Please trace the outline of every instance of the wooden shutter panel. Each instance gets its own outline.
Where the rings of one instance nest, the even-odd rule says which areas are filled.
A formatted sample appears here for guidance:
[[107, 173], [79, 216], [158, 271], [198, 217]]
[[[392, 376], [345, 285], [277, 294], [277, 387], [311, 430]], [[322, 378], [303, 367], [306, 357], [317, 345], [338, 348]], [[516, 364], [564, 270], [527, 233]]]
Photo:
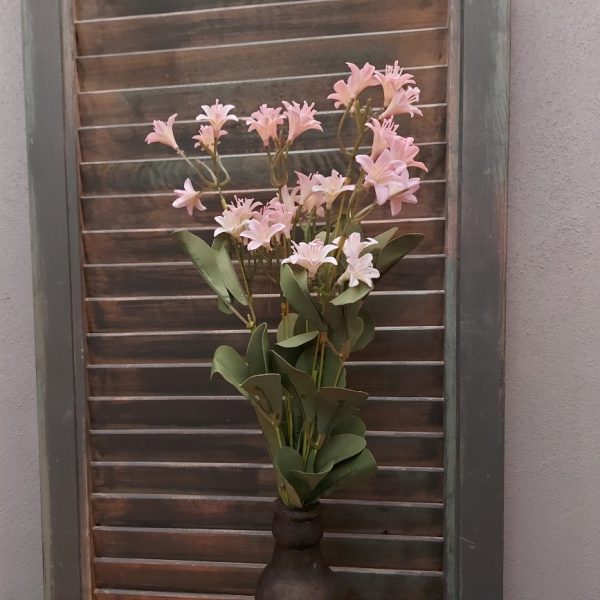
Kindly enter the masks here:
[[[348, 370], [350, 384], [371, 394], [365, 409], [370, 445], [381, 467], [374, 480], [344, 491], [325, 502], [326, 538], [323, 551], [352, 591], [352, 598], [370, 600], [434, 600], [442, 597], [443, 513], [443, 368], [447, 0], [382, 0], [371, 6], [363, 0], [257, 1], [190, 0], [78, 0], [76, 8], [81, 156], [81, 213], [88, 337], [89, 436], [89, 477], [93, 574], [96, 600], [168, 600], [249, 599], [271, 548], [270, 526], [273, 485], [271, 468], [250, 407], [221, 380], [208, 381], [209, 362], [216, 343], [244, 344], [243, 332], [235, 331], [236, 323], [217, 311], [206, 287], [168, 235], [171, 229], [186, 226], [209, 238], [218, 203], [207, 199], [208, 210], [192, 219], [171, 207], [172, 191], [188, 176], [185, 164], [165, 148], [142, 143], [153, 119], [179, 112], [178, 140], [189, 150], [199, 106], [218, 98], [236, 105], [237, 115], [248, 115], [260, 102], [290, 99], [315, 101], [322, 113], [325, 135], [306, 133], [293, 156], [299, 168], [327, 172], [341, 165], [335, 148], [334, 111], [325, 95], [345, 71], [345, 61], [383, 65], [397, 59], [414, 73], [422, 90], [424, 119], [405, 119], [403, 131], [415, 137], [429, 169], [418, 205], [408, 208], [393, 222], [386, 208], [374, 214], [367, 230], [372, 234], [396, 224], [402, 232], [421, 231], [427, 236], [417, 255], [404, 261], [370, 302], [378, 327], [374, 343], [355, 357]], [[262, 200], [271, 198], [259, 140], [243, 134], [243, 125], [232, 127], [222, 146], [235, 185]], [[274, 300], [265, 291], [257, 310], [266, 316]]]

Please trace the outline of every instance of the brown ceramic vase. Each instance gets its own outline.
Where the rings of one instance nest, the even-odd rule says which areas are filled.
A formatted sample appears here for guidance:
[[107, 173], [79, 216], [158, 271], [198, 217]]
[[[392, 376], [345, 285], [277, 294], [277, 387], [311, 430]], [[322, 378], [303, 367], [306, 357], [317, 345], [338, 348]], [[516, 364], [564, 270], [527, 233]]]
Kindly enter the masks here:
[[278, 499], [275, 503], [273, 530], [275, 546], [271, 561], [261, 574], [255, 598], [259, 600], [347, 600], [331, 569], [324, 562], [320, 547], [323, 531], [321, 521], [321, 506], [317, 504], [309, 508], [300, 510], [288, 508]]

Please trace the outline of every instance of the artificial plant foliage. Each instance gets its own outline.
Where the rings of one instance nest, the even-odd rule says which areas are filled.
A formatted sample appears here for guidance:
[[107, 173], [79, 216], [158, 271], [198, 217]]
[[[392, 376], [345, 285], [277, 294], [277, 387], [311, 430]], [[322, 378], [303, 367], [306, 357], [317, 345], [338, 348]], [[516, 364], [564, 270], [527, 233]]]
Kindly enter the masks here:
[[[339, 111], [338, 144], [346, 163], [345, 173], [291, 173], [288, 156], [298, 137], [308, 130], [323, 131], [313, 104], [284, 101], [282, 107], [261, 106], [245, 120], [249, 131], [258, 134], [265, 149], [273, 199], [264, 205], [241, 195], [228, 201], [224, 191], [230, 179], [218, 147], [229, 123], [239, 120], [230, 104], [203, 105], [196, 145], [208, 158], [190, 158], [179, 145], [173, 130], [176, 114], [165, 123], [157, 120], [147, 142], [169, 145], [189, 165], [190, 174], [172, 205], [190, 212], [206, 210], [204, 202], [217, 200], [221, 205], [212, 245], [186, 229], [172, 233], [216, 297], [218, 309], [237, 319], [250, 334], [244, 354], [227, 345], [217, 347], [210, 376], [219, 375], [252, 404], [274, 465], [279, 496], [288, 507], [301, 508], [313, 504], [341, 486], [373, 474], [377, 463], [367, 447], [365, 422], [360, 418], [360, 408], [367, 400], [367, 393], [350, 388], [351, 378], [345, 367], [352, 354], [367, 347], [376, 334], [375, 319], [368, 309], [368, 298], [381, 278], [420, 243], [423, 236], [415, 233], [400, 235], [396, 225], [373, 238], [364, 235], [371, 219], [382, 220], [381, 207], [388, 207], [395, 218], [405, 204], [415, 204], [420, 182], [414, 171], [427, 168], [415, 159], [419, 151], [412, 138], [398, 135], [397, 115], [423, 116], [417, 105], [420, 93], [411, 74], [402, 72], [397, 62], [380, 71], [368, 63], [361, 68], [348, 62], [351, 76], [336, 83], [329, 97]], [[272, 299], [267, 306], [278, 312], [278, 326], [272, 330], [258, 317], [255, 307], [258, 281]], [[367, 95], [375, 87], [383, 88], [384, 105], [377, 107]]]

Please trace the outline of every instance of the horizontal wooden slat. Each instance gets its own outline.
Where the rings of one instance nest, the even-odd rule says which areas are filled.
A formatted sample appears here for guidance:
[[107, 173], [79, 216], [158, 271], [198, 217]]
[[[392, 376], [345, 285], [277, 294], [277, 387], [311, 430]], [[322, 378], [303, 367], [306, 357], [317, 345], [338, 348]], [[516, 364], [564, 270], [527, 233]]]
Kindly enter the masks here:
[[[153, 129], [150, 123], [131, 125], [85, 128], [79, 131], [82, 160], [86, 162], [166, 158], [171, 158], [175, 154], [171, 148], [158, 144], [145, 144], [145, 137]], [[422, 107], [423, 117], [411, 119], [407, 114], [397, 120], [400, 126], [398, 132], [405, 137], [414, 137], [417, 144], [429, 142], [443, 142], [446, 136], [446, 105]], [[220, 139], [219, 150], [221, 154], [262, 153], [264, 149], [259, 136], [253, 132], [248, 132], [245, 121], [238, 121], [227, 128], [227, 135]], [[337, 147], [337, 129], [341, 116], [339, 111], [317, 114], [317, 118], [321, 123], [324, 132], [309, 131], [298, 138], [293, 148], [300, 150]], [[175, 132], [179, 145], [188, 152], [193, 152], [194, 142], [191, 137], [198, 134], [198, 123], [187, 121], [175, 125]], [[354, 138], [355, 132], [349, 128], [346, 139], [349, 144]]]
[[266, 6], [252, 5], [220, 10], [199, 10], [116, 20], [100, 20], [78, 23], [76, 29], [79, 56], [201, 47], [249, 42], [336, 35], [382, 32], [394, 29], [413, 29], [445, 26], [447, 17], [447, 0], [401, 0], [378, 0], [377, 10], [364, 11], [364, 0], [321, 0], [308, 2], [301, 0], [297, 2], [275, 3]]
[[[100, 558], [95, 560], [96, 585], [100, 587], [155, 590], [199, 591], [240, 594], [252, 594], [264, 565], [258, 564], [195, 562], [189, 561], [168, 561]], [[431, 572], [382, 570], [338, 570], [338, 576], [353, 598], [361, 598], [367, 594], [370, 600], [442, 600], [442, 579], [441, 574]]]
[[[176, 331], [200, 329], [230, 329], [238, 323], [235, 318], [215, 310], [215, 298], [201, 296], [197, 297], [133, 298], [92, 300], [86, 302], [89, 328], [90, 332], [109, 332]], [[443, 320], [443, 294], [430, 292], [386, 295], [375, 292], [368, 299], [366, 305], [375, 316], [376, 326], [430, 326], [441, 325]], [[266, 320], [271, 327], [276, 327], [279, 321], [277, 314], [278, 306], [278, 298], [256, 298], [254, 304], [260, 321]]]
[[[231, 393], [231, 386], [219, 377], [209, 380], [210, 365], [177, 365], [131, 366], [90, 366], [88, 370], [89, 389], [92, 395], [106, 396], [121, 395], [195, 395], [202, 393], [209, 395], [220, 395]], [[442, 395], [443, 387], [443, 366], [439, 364], [402, 363], [398, 364], [376, 364], [363, 363], [348, 365], [348, 384], [350, 388], [363, 390], [371, 395], [384, 395], [438, 397]]]
[[[270, 531], [272, 523], [272, 502], [271, 498], [247, 497], [222, 497], [191, 495], [182, 496], [135, 494], [92, 494], [94, 524], [102, 525], [156, 527], [176, 527], [232, 529], [249, 529]], [[339, 500], [324, 500], [323, 505], [324, 531], [335, 533], [441, 536], [443, 528], [443, 512], [441, 504], [406, 503], [385, 501], [374, 502]]]
[[[88, 338], [89, 358], [90, 363], [128, 363], [210, 361], [217, 345], [228, 344], [244, 354], [249, 338], [247, 330], [226, 332], [220, 331], [203, 332], [184, 332], [172, 334], [137, 334], [124, 336], [119, 334], [93, 334]], [[390, 348], [394, 348], [394, 360], [415, 360], [434, 361], [443, 359], [443, 329], [402, 329], [400, 330], [380, 330], [376, 332], [373, 342], [365, 349], [352, 355], [353, 360], [385, 361], [390, 359]]]
[[[172, 230], [134, 230], [83, 232], [83, 239], [87, 264], [99, 263], [106, 264], [142, 262], [142, 263], [183, 261], [189, 258], [172, 236]], [[367, 236], [378, 235], [394, 226], [398, 227], [398, 234], [415, 233], [422, 233], [424, 238], [417, 248], [420, 254], [439, 254], [444, 252], [445, 238], [445, 223], [442, 218], [432, 220], [394, 221], [362, 224]], [[211, 244], [214, 237], [214, 230], [210, 224], [206, 229], [189, 229]]]
[[[218, 468], [212, 468], [189, 466], [143, 466], [100, 466], [92, 468], [91, 483], [95, 492], [140, 493], [151, 493], [231, 495], [253, 494], [265, 496], [271, 493], [276, 489], [271, 467], [263, 469], [235, 468], [222, 465]], [[364, 501], [378, 501], [381, 497], [392, 498], [397, 501], [412, 502], [440, 502], [442, 498], [443, 472], [433, 470], [409, 470], [387, 469], [380, 467], [376, 475], [367, 482], [353, 484], [336, 492], [332, 497], [339, 498], [348, 498]]]
[[199, 594], [191, 593], [144, 591], [134, 590], [94, 589], [94, 600], [254, 600], [254, 596], [222, 594]]
[[224, 74], [230, 81], [248, 78], [249, 73], [255, 78], [308, 75], [343, 71], [346, 60], [360, 64], [368, 61], [379, 67], [397, 59], [408, 67], [446, 64], [447, 31], [443, 29], [429, 29], [411, 32], [397, 32], [342, 36], [223, 46], [209, 48], [172, 50], [131, 54], [121, 54], [78, 58], [80, 87], [84, 91], [223, 81]]
[[[256, 427], [256, 416], [249, 402], [243, 398], [228, 397], [212, 398], [91, 398], [89, 402], [91, 423], [93, 429], [109, 428], [182, 427], [248, 429]], [[404, 399], [371, 398], [361, 407], [361, 415], [371, 430], [382, 431], [408, 431], [441, 432], [443, 424], [443, 401], [439, 399]]]
[[[237, 114], [248, 115], [264, 102], [274, 105], [288, 99], [310, 99], [318, 110], [333, 110], [333, 102], [326, 97], [332, 92], [333, 84], [344, 75], [345, 65], [342, 59], [329, 74], [270, 78], [248, 80], [253, 70], [243, 76], [244, 81], [224, 82], [206, 82], [201, 79], [198, 83], [181, 86], [167, 85], [137, 89], [81, 93], [79, 97], [81, 124], [85, 126], [152, 122], [156, 118], [165, 119], [176, 111], [180, 120], [194, 120], [200, 110], [200, 105], [218, 98], [235, 105]], [[417, 84], [421, 90], [421, 102], [425, 104], [444, 103], [446, 98], [446, 82], [447, 70], [444, 65], [413, 69]], [[379, 88], [371, 88], [368, 93], [376, 103], [381, 102], [382, 96]]]
[[[273, 538], [269, 532], [214, 530], [95, 527], [93, 533], [95, 549], [98, 557], [166, 559], [212, 561], [253, 562], [265, 563], [270, 560], [273, 549]], [[438, 538], [424, 538], [403, 536], [326, 534], [322, 543], [323, 554], [327, 563], [333, 566], [415, 570], [442, 570], [442, 540]]]
[[[136, 229], [167, 228], [176, 228], [213, 225], [214, 217], [222, 211], [220, 203], [213, 194], [207, 194], [202, 198], [207, 210], [200, 213], [196, 211], [191, 218], [185, 210], [173, 209], [172, 204], [175, 196], [172, 192], [167, 194], [111, 196], [107, 197], [82, 197], [82, 206], [84, 230]], [[445, 216], [445, 182], [423, 182], [418, 193], [418, 203], [405, 207], [399, 216], [411, 218], [432, 218]], [[234, 192], [225, 192], [226, 199], [230, 201], [235, 193], [253, 198], [260, 202], [267, 202], [275, 196], [274, 191], [269, 189]], [[385, 205], [376, 208], [370, 216], [370, 220], [390, 220], [390, 207]]]
[[[83, 191], [84, 195], [99, 195], [142, 194], [162, 192], [170, 192], [174, 189], [181, 188], [183, 181], [189, 176], [195, 178], [185, 160], [176, 158], [167, 160], [137, 161], [128, 161], [101, 163], [82, 163], [81, 170]], [[223, 163], [232, 176], [232, 185], [237, 189], [257, 189], [266, 188], [270, 186], [268, 167], [264, 156], [259, 154], [224, 156]], [[314, 152], [304, 151], [290, 153], [290, 171], [330, 173], [333, 168], [341, 172], [346, 172], [347, 162], [339, 149]], [[421, 145], [419, 157], [428, 167], [429, 172], [423, 175], [415, 169], [415, 175], [420, 176], [425, 180], [439, 180], [444, 178], [446, 149], [445, 144]]]
[[[210, 290], [192, 263], [168, 263], [107, 265], [86, 265], [84, 270], [87, 295], [93, 297], [200, 295], [211, 294]], [[377, 284], [378, 291], [389, 290], [436, 290], [443, 289], [444, 271], [444, 257], [440, 255], [410, 255], [385, 274]], [[265, 293], [273, 287], [268, 278], [256, 276], [253, 281], [253, 289], [258, 293]]]
[[[173, 12], [206, 9], [266, 4], [271, 3], [275, 0], [169, 0], [167, 5], [164, 0], [76, 0], [76, 11], [78, 19], [90, 19], [123, 17], [150, 14], [163, 14]], [[298, 0], [276, 0], [278, 3], [295, 2]]]
[[[254, 430], [199, 430], [191, 429], [169, 430], [129, 430], [118, 429], [114, 430], [92, 430], [90, 434], [90, 454], [93, 461], [137, 461], [223, 463], [236, 463], [242, 460], [246, 463], [269, 464], [269, 455], [262, 434]], [[367, 437], [369, 446], [380, 465], [414, 467], [442, 467], [443, 441], [441, 435], [434, 433], [369, 432]], [[253, 489], [267, 482], [269, 490], [273, 482], [270, 469], [235, 467], [229, 467], [229, 475], [225, 475], [227, 468], [222, 464], [222, 472], [208, 464], [205, 468], [199, 468], [205, 488], [202, 493], [210, 493], [210, 481], [214, 482], [216, 491], [225, 494], [243, 494], [239, 483], [232, 482], [238, 491], [226, 491], [222, 489], [228, 479], [244, 478]], [[103, 466], [99, 465], [96, 472], [106, 474], [105, 486], [109, 480], [119, 481], [119, 474], [130, 474], [132, 485], [137, 472], [152, 473], [152, 468], [141, 465], [136, 467], [116, 465]], [[136, 485], [144, 485], [143, 474]], [[155, 469], [160, 475], [162, 466]]]

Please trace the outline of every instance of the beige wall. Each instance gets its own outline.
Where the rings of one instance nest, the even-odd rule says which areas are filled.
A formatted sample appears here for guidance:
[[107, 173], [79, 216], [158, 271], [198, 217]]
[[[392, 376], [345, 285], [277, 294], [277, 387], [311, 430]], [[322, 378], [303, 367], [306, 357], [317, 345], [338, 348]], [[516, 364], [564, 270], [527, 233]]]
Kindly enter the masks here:
[[0, 600], [40, 600], [42, 596], [39, 483], [32, 312], [32, 295], [26, 158], [25, 145], [20, 22], [20, 0], [0, 0], [0, 120], [2, 131], [0, 144]]
[[506, 439], [506, 600], [600, 600], [600, 2], [596, 0], [512, 0], [512, 52], [510, 168]]
[[[600, 600], [600, 225], [600, 4], [599, 0], [513, 0], [511, 172], [509, 229], [506, 468], [506, 600]], [[0, 391], [0, 600], [41, 600], [41, 562], [29, 238], [25, 165], [19, 0], [0, 0], [0, 115], [3, 133], [0, 149], [0, 180], [2, 216], [0, 223]]]

